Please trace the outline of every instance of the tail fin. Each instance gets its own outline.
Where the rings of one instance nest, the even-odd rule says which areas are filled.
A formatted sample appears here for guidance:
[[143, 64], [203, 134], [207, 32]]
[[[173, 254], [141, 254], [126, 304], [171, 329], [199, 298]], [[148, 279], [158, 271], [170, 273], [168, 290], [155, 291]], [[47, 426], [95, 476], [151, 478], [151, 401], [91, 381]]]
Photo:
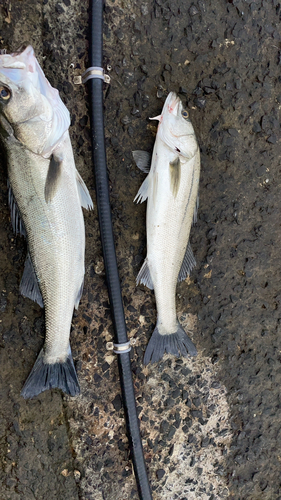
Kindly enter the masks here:
[[162, 335], [159, 332], [157, 326], [154, 331], [146, 349], [144, 359], [144, 363], [146, 366], [149, 362], [154, 363], [160, 360], [163, 356], [165, 352], [173, 354], [179, 357], [182, 356], [187, 357], [188, 355], [192, 356], [196, 356], [197, 352], [196, 348], [179, 323], [178, 322], [178, 327], [176, 332], [172, 334]]
[[80, 389], [78, 380], [72, 357], [71, 350], [69, 350], [69, 354], [65, 362], [63, 363], [48, 364], [44, 362], [44, 352], [42, 348], [37, 359], [27, 379], [21, 392], [21, 394], [25, 399], [34, 397], [46, 390], [53, 388], [59, 388], [68, 395], [74, 396], [80, 394]]

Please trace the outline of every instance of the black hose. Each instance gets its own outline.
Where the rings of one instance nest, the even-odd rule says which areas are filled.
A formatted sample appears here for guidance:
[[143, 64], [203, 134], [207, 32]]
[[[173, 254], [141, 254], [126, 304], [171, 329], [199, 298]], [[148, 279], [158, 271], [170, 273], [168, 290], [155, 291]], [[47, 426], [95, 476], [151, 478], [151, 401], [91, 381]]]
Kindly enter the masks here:
[[[122, 344], [128, 342], [117, 264], [112, 225], [106, 159], [104, 136], [103, 103], [103, 81], [99, 78], [94, 78], [89, 80], [90, 97], [91, 101], [91, 124], [92, 150], [95, 173], [96, 192], [101, 238], [109, 297], [115, 335], [115, 344]], [[136, 480], [140, 499], [145, 500], [152, 499], [144, 458], [135, 401], [130, 359], [130, 352], [117, 354], [123, 403], [124, 405], [127, 430]], [[91, 38], [89, 58], [90, 67], [102, 67], [103, 12], [103, 0], [92, 0], [91, 21]]]

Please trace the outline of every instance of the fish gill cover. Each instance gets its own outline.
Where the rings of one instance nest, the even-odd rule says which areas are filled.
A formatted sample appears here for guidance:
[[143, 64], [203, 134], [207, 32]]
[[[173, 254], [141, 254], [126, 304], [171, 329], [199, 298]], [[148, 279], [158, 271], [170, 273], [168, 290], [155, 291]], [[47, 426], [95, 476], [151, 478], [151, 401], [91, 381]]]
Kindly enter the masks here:
[[40, 113], [28, 117], [29, 120], [45, 122], [48, 124], [48, 135], [41, 151], [33, 151], [45, 157], [49, 157], [62, 137], [65, 132], [70, 126], [70, 116], [66, 107], [60, 98], [58, 90], [52, 87], [43, 72], [35, 56], [33, 48], [29, 45], [24, 51], [20, 53], [4, 54], [0, 55], [0, 78], [3, 83], [11, 87], [13, 91], [17, 91], [21, 90], [25, 91], [30, 99], [34, 100], [34, 103], [40, 99], [43, 106], [43, 113], [41, 108]]

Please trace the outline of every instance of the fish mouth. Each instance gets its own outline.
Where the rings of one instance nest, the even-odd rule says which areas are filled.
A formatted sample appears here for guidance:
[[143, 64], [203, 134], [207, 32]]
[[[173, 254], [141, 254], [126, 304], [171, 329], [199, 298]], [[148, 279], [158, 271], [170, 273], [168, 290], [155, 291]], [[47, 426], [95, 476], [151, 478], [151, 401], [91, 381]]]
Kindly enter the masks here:
[[168, 116], [172, 114], [172, 115], [177, 116], [181, 110], [183, 106], [182, 105], [181, 99], [179, 98], [175, 92], [170, 92], [167, 97], [164, 104], [161, 114], [155, 117], [151, 118], [148, 119], [153, 120], [159, 120], [160, 124], [162, 123], [164, 116]]
[[32, 47], [31, 46], [30, 42], [26, 41], [22, 43], [21, 44], [11, 55], [14, 56], [21, 55], [28, 47]]
[[32, 81], [33, 86], [38, 88], [38, 78], [42, 72], [42, 71], [37, 62], [32, 46], [24, 42], [17, 51], [10, 54], [4, 53], [0, 54], [0, 77], [3, 83], [11, 83], [17, 86], [21, 85], [29, 80]]
[[162, 115], [165, 113], [171, 114], [175, 116], [178, 114], [178, 110], [180, 105], [182, 106], [181, 100], [180, 99], [175, 92], [170, 92], [166, 100], [163, 108]]
[[7, 84], [12, 82], [17, 85], [21, 83], [24, 78], [25, 74], [26, 66], [26, 62], [20, 59], [23, 52], [16, 52], [11, 54], [3, 53], [0, 56], [0, 78], [3, 83]]

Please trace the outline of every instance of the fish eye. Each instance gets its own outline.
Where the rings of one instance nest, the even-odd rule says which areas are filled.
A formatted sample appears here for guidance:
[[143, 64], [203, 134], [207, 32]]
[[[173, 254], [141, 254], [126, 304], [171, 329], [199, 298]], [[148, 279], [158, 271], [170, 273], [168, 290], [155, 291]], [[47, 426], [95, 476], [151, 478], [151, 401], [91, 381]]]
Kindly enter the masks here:
[[11, 94], [10, 90], [6, 87], [4, 86], [0, 86], [0, 95], [1, 99], [6, 100], [10, 99], [11, 95]]
[[186, 119], [190, 116], [189, 115], [188, 111], [184, 110], [183, 109], [181, 113], [184, 119]]

